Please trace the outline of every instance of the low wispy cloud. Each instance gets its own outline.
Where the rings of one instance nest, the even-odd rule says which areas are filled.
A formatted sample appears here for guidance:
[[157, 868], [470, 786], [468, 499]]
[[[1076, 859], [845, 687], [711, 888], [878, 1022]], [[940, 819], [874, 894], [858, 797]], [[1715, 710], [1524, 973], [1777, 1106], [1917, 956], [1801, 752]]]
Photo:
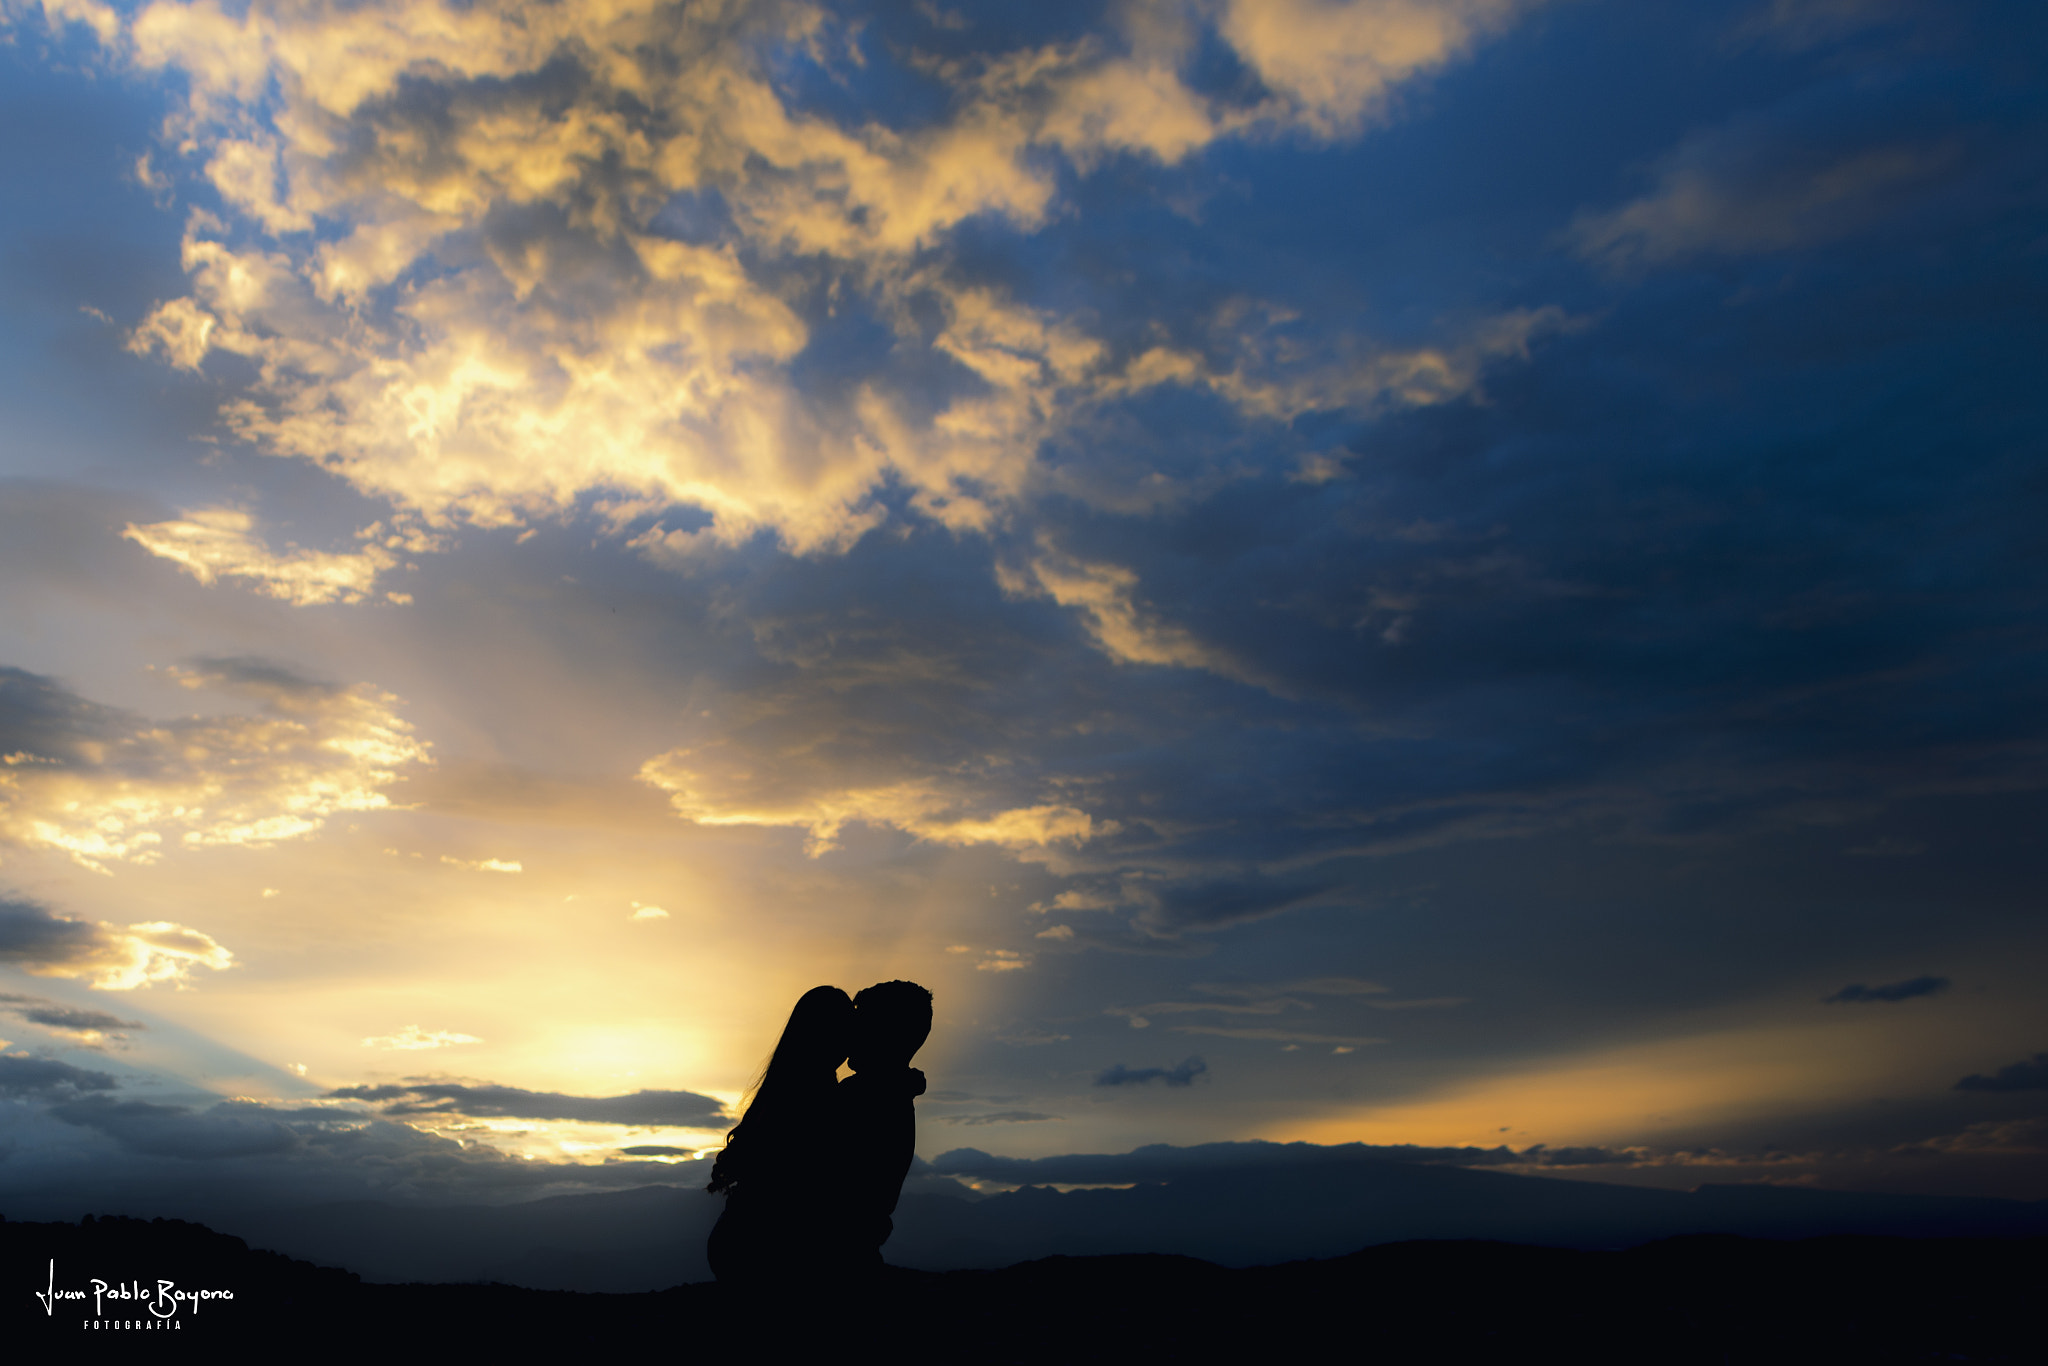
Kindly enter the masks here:
[[1055, 1122], [1062, 1120], [1061, 1116], [1022, 1110], [1005, 1110], [972, 1115], [950, 1115], [937, 1117], [937, 1122], [949, 1125], [968, 1127], [1020, 1123]]
[[1099, 1073], [1092, 1084], [1099, 1087], [1112, 1087], [1149, 1084], [1154, 1081], [1163, 1081], [1168, 1087], [1188, 1087], [1198, 1077], [1208, 1072], [1208, 1064], [1198, 1056], [1192, 1056], [1172, 1067], [1130, 1068], [1123, 1064], [1117, 1064]]
[[421, 1051], [453, 1046], [483, 1043], [482, 1038], [448, 1030], [425, 1030], [416, 1024], [410, 1024], [388, 1036], [363, 1037], [361, 1046], [400, 1051]]
[[2007, 1093], [2042, 1090], [2048, 1090], [2048, 1053], [2036, 1053], [2029, 1059], [2008, 1065], [1991, 1074], [1971, 1074], [1959, 1080], [1955, 1085], [1956, 1090], [1991, 1093]]
[[1267, 689], [1279, 686], [1251, 666], [1216, 647], [1203, 644], [1187, 630], [1169, 622], [1137, 600], [1137, 574], [1116, 564], [1087, 561], [1043, 547], [1023, 571], [1003, 571], [999, 577], [1006, 592], [1016, 596], [1044, 595], [1081, 614], [1091, 637], [1102, 651], [1120, 664], [1169, 666], [1201, 669]]
[[1931, 975], [1922, 976], [1874, 986], [1857, 983], [1848, 984], [1824, 999], [1822, 1004], [1849, 1004], [1894, 1003], [1937, 994], [1952, 986], [1949, 978]]
[[1348, 1052], [1358, 1047], [1382, 1044], [1388, 1040], [1379, 1037], [1333, 1034], [1310, 1031], [1267, 1027], [1246, 1027], [1215, 1025], [1177, 1025], [1172, 1027], [1175, 1032], [1190, 1034], [1284, 1043], [1326, 1045]]
[[995, 1036], [999, 1042], [1018, 1047], [1033, 1047], [1044, 1046], [1070, 1041], [1070, 1035], [1040, 1028], [1025, 1028], [999, 1033]]
[[[1280, 983], [1194, 983], [1190, 989], [1220, 999], [1162, 1001], [1136, 1006], [1111, 1006], [1104, 1013], [1126, 1018], [1133, 1028], [1148, 1028], [1154, 1016], [1209, 1014], [1229, 1016], [1275, 1016], [1291, 1011], [1314, 1011], [1310, 997], [1336, 998], [1377, 1010], [1410, 1010], [1443, 1008], [1465, 1004], [1467, 998], [1451, 997], [1401, 999], [1387, 997], [1388, 987], [1368, 980], [1335, 976], [1299, 979]], [[1171, 1026], [1179, 1032], [1300, 1043], [1327, 1043], [1348, 1048], [1384, 1041], [1380, 1039], [1256, 1027], [1193, 1024]]]
[[459, 1115], [474, 1118], [507, 1118], [689, 1128], [721, 1128], [733, 1122], [722, 1103], [714, 1098], [684, 1091], [644, 1090], [628, 1095], [609, 1097], [582, 1097], [488, 1084], [473, 1085], [412, 1080], [403, 1084], [360, 1085], [328, 1091], [328, 1098], [378, 1103], [386, 1116]]
[[956, 775], [916, 777], [885, 783], [860, 783], [796, 754], [771, 765], [729, 739], [658, 755], [641, 766], [640, 779], [668, 794], [671, 806], [685, 819], [705, 826], [785, 826], [806, 831], [805, 852], [815, 857], [836, 848], [842, 831], [850, 824], [893, 827], [919, 839], [945, 845], [991, 845], [1022, 853], [1063, 845], [1078, 845], [1115, 832], [1114, 822], [1100, 822], [1073, 805], [1058, 802], [994, 809], [977, 785]]
[[523, 865], [520, 861], [491, 858], [476, 860], [466, 860], [444, 855], [440, 858], [441, 863], [473, 871], [514, 874], [523, 872]]

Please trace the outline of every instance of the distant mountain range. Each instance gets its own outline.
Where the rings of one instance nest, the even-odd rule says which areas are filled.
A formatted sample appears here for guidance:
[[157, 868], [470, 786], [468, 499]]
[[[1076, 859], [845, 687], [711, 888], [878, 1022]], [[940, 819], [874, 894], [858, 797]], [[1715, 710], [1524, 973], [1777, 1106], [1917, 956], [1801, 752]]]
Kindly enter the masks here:
[[[1677, 1192], [1394, 1161], [1359, 1160], [1198, 1168], [1169, 1180], [1119, 1189], [1025, 1188], [985, 1198], [941, 1194], [950, 1182], [927, 1176], [902, 1200], [885, 1257], [894, 1265], [928, 1271], [997, 1268], [1044, 1257], [1172, 1253], [1234, 1268], [1343, 1255], [1376, 1245], [1412, 1240], [1485, 1239], [1556, 1248], [1615, 1249], [1696, 1233], [1789, 1240], [1842, 1235], [2001, 1238], [2048, 1236], [2048, 1203], [1833, 1192], [1763, 1186], [1710, 1186]], [[721, 1201], [696, 1189], [653, 1185], [619, 1192], [555, 1197], [514, 1205], [423, 1208], [361, 1202], [225, 1213], [209, 1221], [253, 1244], [320, 1264], [345, 1267], [372, 1281], [496, 1282], [538, 1289], [627, 1293], [710, 1279], [702, 1248]]]
[[[2040, 1285], [2048, 1266], [2048, 1240], [1855, 1238], [1767, 1241], [1709, 1235], [1660, 1241], [1625, 1251], [1590, 1251], [1471, 1241], [1395, 1242], [1328, 1259], [1235, 1269], [1177, 1256], [1050, 1257], [991, 1271], [894, 1271], [861, 1288], [779, 1287], [747, 1299], [714, 1282], [629, 1294], [584, 1294], [485, 1284], [376, 1284], [279, 1255], [192, 1223], [106, 1218], [77, 1223], [0, 1223], [0, 1328], [15, 1351], [31, 1360], [123, 1336], [128, 1352], [178, 1344], [177, 1360], [206, 1351], [261, 1352], [510, 1353], [519, 1359], [627, 1351], [712, 1360], [906, 1359], [977, 1366], [1330, 1358], [1445, 1364], [1573, 1362], [1574, 1366], [1809, 1366], [1813, 1363], [2038, 1362]], [[660, 1209], [673, 1191], [515, 1207], [559, 1235], [587, 1216]], [[1042, 1212], [1071, 1197], [1036, 1192], [1011, 1207]], [[487, 1228], [464, 1218], [459, 1242]], [[628, 1258], [633, 1248], [615, 1243], [608, 1259]]]

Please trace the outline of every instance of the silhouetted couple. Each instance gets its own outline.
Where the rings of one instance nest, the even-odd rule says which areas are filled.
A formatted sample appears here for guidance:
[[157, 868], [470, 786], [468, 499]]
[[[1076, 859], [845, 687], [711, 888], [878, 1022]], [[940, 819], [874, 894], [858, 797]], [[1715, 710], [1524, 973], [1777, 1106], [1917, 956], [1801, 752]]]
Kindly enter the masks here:
[[[867, 988], [851, 999], [837, 987], [819, 986], [799, 999], [750, 1103], [716, 1161], [708, 1190], [726, 1193], [727, 1205], [709, 1238], [709, 1261], [718, 1281], [750, 1289], [853, 1289], [875, 1275], [915, 1144], [914, 1098], [925, 1090], [924, 1074], [908, 1064], [931, 1032], [931, 993], [913, 982], [890, 981]], [[854, 1074], [839, 1082], [836, 1071], [844, 1061]]]

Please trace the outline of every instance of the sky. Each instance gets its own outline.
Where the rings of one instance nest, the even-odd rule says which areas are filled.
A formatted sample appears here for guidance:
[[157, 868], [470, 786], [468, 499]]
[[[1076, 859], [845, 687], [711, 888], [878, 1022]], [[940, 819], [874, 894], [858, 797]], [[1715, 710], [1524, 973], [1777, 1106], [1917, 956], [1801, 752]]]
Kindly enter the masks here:
[[719, 1141], [799, 994], [907, 977], [936, 995], [918, 1148], [1028, 1158], [1249, 1140], [1479, 1151], [1505, 1170], [1681, 1187], [1714, 1180], [2048, 1199], [2048, 927], [2041, 916], [2048, 765], [2042, 362], [2048, 355], [2048, 19], [2034, 5], [1883, 0], [1147, 0], [1013, 4], [432, 0], [4, 0], [0, 21], [0, 917], [0, 1201], [150, 1199], [204, 1183], [298, 1195], [489, 1201], [662, 1182]]

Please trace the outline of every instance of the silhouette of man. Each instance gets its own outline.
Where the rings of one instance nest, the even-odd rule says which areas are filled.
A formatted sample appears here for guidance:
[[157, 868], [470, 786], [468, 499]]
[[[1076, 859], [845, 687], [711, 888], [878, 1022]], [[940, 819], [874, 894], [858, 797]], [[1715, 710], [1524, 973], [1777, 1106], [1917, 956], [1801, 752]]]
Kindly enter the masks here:
[[931, 992], [913, 982], [889, 981], [866, 988], [856, 995], [850, 1065], [854, 1074], [838, 1084], [845, 1138], [843, 1199], [849, 1245], [857, 1269], [870, 1272], [881, 1267], [880, 1248], [894, 1230], [892, 1217], [915, 1150], [914, 1098], [926, 1090], [924, 1073], [908, 1064], [929, 1035], [932, 1021]]

